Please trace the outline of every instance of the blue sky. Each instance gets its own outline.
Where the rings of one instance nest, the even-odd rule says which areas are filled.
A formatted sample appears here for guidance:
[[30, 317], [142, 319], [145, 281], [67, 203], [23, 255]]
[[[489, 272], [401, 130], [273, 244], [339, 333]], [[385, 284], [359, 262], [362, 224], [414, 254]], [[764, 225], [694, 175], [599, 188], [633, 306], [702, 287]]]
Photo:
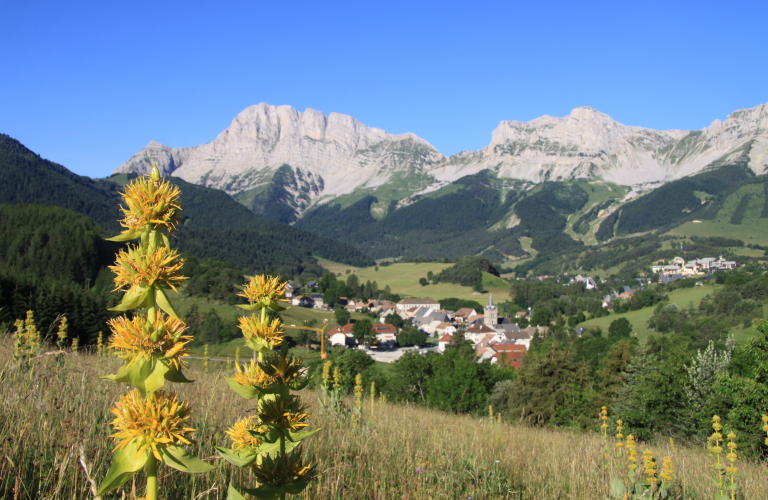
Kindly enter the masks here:
[[0, 19], [0, 129], [34, 151], [82, 175], [104, 177], [152, 139], [172, 147], [201, 145], [214, 139], [247, 106], [261, 102], [349, 114], [361, 122], [394, 133], [414, 132], [447, 155], [488, 145], [492, 130], [503, 120], [527, 121], [542, 115], [564, 116], [577, 106], [591, 106], [626, 124], [659, 129], [700, 129], [734, 111], [768, 102], [768, 2], [404, 2], [396, 1], [307, 1], [233, 2], [4, 2]]

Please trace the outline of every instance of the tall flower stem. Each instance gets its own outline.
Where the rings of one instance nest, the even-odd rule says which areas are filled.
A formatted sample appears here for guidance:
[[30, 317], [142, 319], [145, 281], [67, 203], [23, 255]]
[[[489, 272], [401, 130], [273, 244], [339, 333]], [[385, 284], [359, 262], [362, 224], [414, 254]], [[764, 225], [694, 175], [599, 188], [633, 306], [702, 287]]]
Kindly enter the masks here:
[[157, 484], [158, 462], [154, 454], [150, 453], [146, 464], [147, 484], [147, 500], [157, 500], [158, 485]]
[[155, 295], [155, 291], [154, 287], [150, 287], [148, 291], [148, 298], [147, 298], [149, 306], [148, 309], [148, 318], [147, 318], [149, 325], [154, 326], [156, 318], [157, 310]]

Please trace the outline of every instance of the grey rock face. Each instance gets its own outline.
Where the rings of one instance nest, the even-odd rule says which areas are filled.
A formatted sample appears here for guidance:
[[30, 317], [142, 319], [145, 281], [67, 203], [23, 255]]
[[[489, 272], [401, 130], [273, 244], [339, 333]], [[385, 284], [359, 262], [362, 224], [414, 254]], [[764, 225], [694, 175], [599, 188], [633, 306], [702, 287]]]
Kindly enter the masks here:
[[392, 135], [380, 129], [368, 127], [349, 116], [335, 113], [328, 115], [309, 109], [302, 113], [289, 106], [272, 106], [263, 103], [246, 108], [214, 141], [197, 147], [169, 148], [153, 141], [114, 171], [148, 173], [153, 157], [163, 173], [180, 177], [190, 182], [222, 189], [233, 195], [268, 183], [279, 167], [287, 163], [322, 189], [303, 190], [304, 199], [297, 206], [305, 207], [363, 188], [372, 188], [385, 185], [393, 178], [403, 178], [413, 174], [430, 177], [441, 184], [490, 168], [502, 177], [534, 181], [597, 178], [625, 185], [663, 182], [696, 173], [709, 166], [727, 162], [741, 161], [760, 175], [768, 170], [768, 104], [734, 112], [723, 122], [715, 120], [710, 127], [697, 131], [660, 131], [623, 125], [589, 107], [576, 108], [564, 119], [544, 116], [529, 122], [504, 121], [493, 132], [490, 145], [476, 152], [465, 152], [446, 158], [427, 142], [412, 134]]

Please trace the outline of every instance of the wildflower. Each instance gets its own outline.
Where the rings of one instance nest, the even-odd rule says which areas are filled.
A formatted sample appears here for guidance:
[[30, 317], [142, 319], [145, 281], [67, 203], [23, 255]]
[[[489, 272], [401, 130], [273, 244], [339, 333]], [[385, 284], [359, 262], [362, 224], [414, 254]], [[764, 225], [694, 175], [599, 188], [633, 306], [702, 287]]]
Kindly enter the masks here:
[[118, 239], [123, 241], [141, 236], [141, 230], [163, 230], [169, 235], [175, 230], [182, 221], [181, 211], [180, 192], [178, 187], [160, 179], [156, 165], [153, 169], [153, 176], [142, 176], [126, 186], [124, 192], [120, 194], [128, 207], [120, 207], [124, 218], [119, 223], [126, 229]]
[[134, 390], [121, 397], [115, 408], [109, 410], [117, 417], [110, 423], [117, 432], [110, 437], [118, 443], [114, 450], [123, 449], [134, 439], [138, 438], [141, 444], [137, 458], [150, 447], [157, 460], [162, 459], [157, 446], [168, 444], [192, 444], [188, 436], [195, 429], [184, 426], [191, 415], [189, 404], [185, 402], [178, 402], [175, 394], [158, 391], [146, 398], [142, 397], [138, 390]]
[[417, 473], [422, 473], [423, 471], [422, 467], [418, 467], [415, 469]]
[[252, 434], [257, 433], [263, 433], [267, 429], [260, 425], [261, 422], [257, 416], [249, 416], [237, 421], [226, 433], [230, 436], [233, 451], [248, 447], [258, 447], [263, 441]]
[[665, 456], [663, 459], [662, 470], [659, 476], [664, 482], [669, 482], [673, 481], [673, 477], [674, 469], [671, 457]]
[[192, 340], [192, 336], [183, 335], [187, 328], [184, 323], [176, 319], [165, 316], [161, 311], [156, 311], [154, 323], [150, 323], [148, 315], [135, 315], [132, 320], [122, 316], [107, 321], [113, 334], [110, 338], [108, 347], [117, 351], [117, 358], [128, 360], [127, 367], [139, 359], [149, 361], [154, 354], [168, 360], [176, 369], [186, 368], [182, 358], [189, 355], [185, 346]]
[[633, 436], [629, 435], [627, 439], [626, 445], [628, 457], [628, 469], [633, 472], [637, 467], [637, 460], [636, 456], [637, 454], [636, 447], [636, 443]]
[[108, 266], [115, 274], [115, 291], [128, 287], [127, 294], [138, 296], [156, 283], [161, 288], [170, 288], [176, 291], [176, 286], [179, 282], [188, 278], [180, 274], [185, 259], [179, 258], [176, 250], [170, 250], [162, 246], [156, 248], [154, 252], [150, 253], [144, 251], [138, 246], [128, 247], [128, 251], [122, 250], [118, 253], [115, 266]]
[[58, 340], [57, 344], [60, 350], [63, 350], [66, 342], [67, 336], [67, 328], [68, 330], [67, 319], [64, 315], [61, 320], [57, 334]]
[[301, 403], [299, 396], [293, 395], [286, 397], [279, 396], [274, 398], [266, 399], [261, 399], [259, 408], [261, 421], [265, 424], [276, 424], [283, 428], [295, 432], [309, 425], [307, 422], [310, 414], [306, 413], [307, 407]]
[[[278, 457], [274, 458], [269, 454], [264, 455], [262, 459], [251, 465], [251, 469], [259, 482], [264, 485], [288, 487], [292, 486], [296, 483], [304, 483], [315, 477], [316, 473], [316, 467], [309, 464], [303, 464], [302, 447], [298, 447], [283, 458]], [[287, 487], [286, 491], [291, 491]]]
[[243, 287], [243, 293], [238, 295], [247, 299], [250, 305], [258, 305], [262, 307], [268, 307], [274, 310], [276, 306], [278, 311], [281, 309], [277, 303], [279, 301], [284, 301], [285, 287], [286, 283], [280, 283], [278, 277], [274, 277], [268, 278], [262, 275], [252, 277], [248, 284]]
[[331, 377], [332, 361], [326, 361], [323, 367], [322, 378], [324, 387], [329, 388], [331, 383]]
[[645, 450], [643, 460], [644, 458], [644, 474], [646, 475], [646, 479], [647, 483], [655, 486], [657, 481], [656, 477], [657, 469], [657, 465], [651, 451], [649, 450]]
[[271, 323], [265, 323], [255, 316], [249, 316], [247, 317], [240, 317], [238, 328], [241, 329], [246, 340], [246, 345], [255, 351], [260, 352], [268, 352], [281, 345], [283, 340], [284, 332], [282, 329], [282, 324], [279, 318], [274, 319]]
[[[265, 389], [275, 384], [287, 384], [301, 377], [304, 373], [303, 362], [300, 358], [295, 357], [291, 355], [270, 357], [261, 362], [255, 362], [251, 359], [249, 364], [243, 364], [242, 370], [240, 365], [235, 365], [236, 369], [236, 373], [234, 379], [239, 385], [256, 387], [260, 389]], [[276, 364], [274, 357], [278, 358]]]
[[334, 388], [340, 388], [342, 384], [342, 377], [341, 372], [338, 366], [337, 365], [334, 369], [333, 376], [333, 382]]
[[[768, 436], [768, 415], [762, 415], [762, 420], [764, 424], [762, 428], [762, 429]], [[765, 443], [767, 447], [768, 445], [768, 437], [766, 437]]]

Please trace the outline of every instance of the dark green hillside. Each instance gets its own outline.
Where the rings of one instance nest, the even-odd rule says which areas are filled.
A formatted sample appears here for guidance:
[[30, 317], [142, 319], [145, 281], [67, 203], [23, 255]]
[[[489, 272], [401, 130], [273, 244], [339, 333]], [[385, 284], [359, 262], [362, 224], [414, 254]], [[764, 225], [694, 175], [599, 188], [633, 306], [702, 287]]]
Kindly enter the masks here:
[[524, 252], [518, 240], [522, 233], [519, 228], [487, 231], [490, 226], [504, 215], [516, 198], [515, 191], [510, 191], [502, 205], [498, 180], [486, 170], [478, 174], [463, 177], [453, 184], [459, 189], [447, 190], [445, 194], [426, 195], [408, 206], [394, 210], [391, 205], [384, 219], [376, 220], [371, 214], [371, 205], [378, 200], [372, 196], [367, 196], [345, 208], [334, 204], [325, 205], [310, 211], [296, 223], [296, 227], [347, 242], [376, 258], [396, 256], [434, 258], [453, 258], [480, 253], [495, 261], [503, 261], [509, 256], [523, 256]]
[[[373, 265], [373, 260], [350, 245], [312, 234], [290, 226], [256, 216], [222, 191], [194, 185], [177, 178], [171, 178], [182, 190], [181, 199], [186, 220], [180, 234], [190, 230], [200, 230], [180, 237], [182, 250], [198, 249], [197, 256], [203, 258], [212, 257], [237, 263], [250, 262], [247, 266], [240, 266], [245, 270], [271, 269], [286, 272], [297, 269], [304, 269], [314, 263], [313, 254], [335, 261], [358, 266]], [[9, 204], [30, 203], [62, 207], [87, 216], [99, 224], [105, 236], [117, 234], [121, 229], [118, 223], [121, 183], [105, 179], [95, 180], [74, 174], [61, 165], [43, 159], [7, 135], [0, 134], [0, 202]], [[223, 234], [221, 230], [239, 230], [240, 237], [226, 244], [205, 245], [193, 239], [198, 236], [208, 242]], [[270, 252], [259, 242], [259, 263], [251, 262], [255, 253], [253, 245], [259, 239], [270, 242]]]
[[[739, 165], [730, 165], [670, 182], [624, 205], [616, 226], [616, 234], [623, 235], [660, 229], [691, 219], [709, 219], [714, 218], [723, 201], [721, 196], [740, 184], [753, 178], [753, 174], [747, 167]], [[715, 197], [703, 203], [700, 192]], [[611, 224], [606, 220], [602, 224]]]
[[43, 159], [6, 134], [0, 134], [0, 203], [32, 203], [66, 208], [87, 216], [99, 224], [106, 233], [115, 233], [119, 231], [118, 219], [117, 192], [118, 186], [111, 183], [104, 183], [74, 174], [59, 164]]
[[445, 269], [435, 276], [435, 281], [444, 282], [457, 283], [466, 286], [471, 286], [482, 280], [482, 272], [486, 272], [498, 277], [499, 271], [490, 260], [484, 257], [476, 256], [468, 256], [459, 260], [455, 265]]
[[574, 239], [562, 232], [566, 228], [567, 215], [572, 214], [582, 209], [589, 199], [587, 192], [580, 185], [557, 182], [546, 182], [538, 189], [518, 202], [514, 209], [515, 213], [520, 219], [520, 228], [533, 239], [531, 246], [542, 253], [556, 253], [572, 247], [582, 247], [583, 243]]
[[94, 281], [100, 269], [112, 261], [119, 245], [101, 240], [99, 228], [92, 220], [67, 209], [38, 205], [21, 204], [17, 205], [2, 204], [0, 208], [0, 268], [15, 274], [35, 278], [47, 277], [55, 280], [85, 284], [87, 280]]

